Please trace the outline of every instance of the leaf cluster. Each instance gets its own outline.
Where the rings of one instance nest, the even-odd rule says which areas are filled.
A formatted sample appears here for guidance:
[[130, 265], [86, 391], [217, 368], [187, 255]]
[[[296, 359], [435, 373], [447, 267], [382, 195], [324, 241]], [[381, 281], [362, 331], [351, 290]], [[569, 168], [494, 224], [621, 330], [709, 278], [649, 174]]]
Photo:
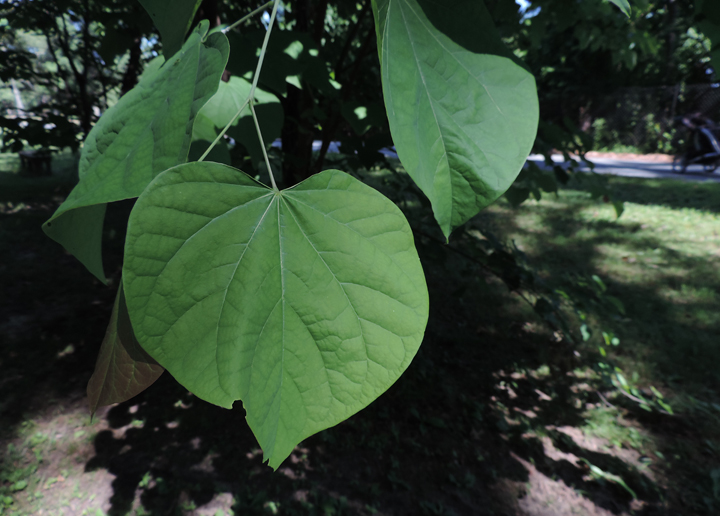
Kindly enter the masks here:
[[[515, 183], [534, 144], [548, 155], [555, 148], [582, 153], [589, 143], [568, 118], [563, 126], [544, 124], [536, 142], [539, 108], [535, 79], [518, 54], [524, 39], [517, 37], [515, 52], [507, 47], [489, 12], [510, 16], [495, 4], [490, 12], [482, 2], [463, 0], [451, 11], [438, 0], [379, 0], [356, 2], [274, 2], [266, 30], [246, 30], [244, 19], [224, 29], [218, 3], [201, 6], [196, 0], [183, 0], [171, 11], [163, 2], [141, 0], [161, 36], [163, 54], [150, 63], [134, 85], [94, 123], [89, 110], [81, 111], [79, 125], [89, 129], [80, 156], [79, 183], [43, 228], [103, 282], [102, 227], [107, 203], [138, 197], [128, 223], [120, 289], [89, 392], [92, 407], [126, 399], [150, 385], [164, 369], [199, 398], [230, 409], [239, 400], [271, 466], [277, 468], [299, 441], [356, 413], [388, 389], [411, 363], [422, 341], [429, 310], [427, 289], [410, 225], [395, 203], [353, 176], [330, 166], [329, 147], [339, 140], [344, 161], [370, 167], [385, 159], [379, 151], [392, 142], [420, 200], [430, 208], [445, 240], [496, 199]], [[571, 296], [541, 287], [516, 251], [488, 238], [490, 249], [480, 250], [478, 261], [515, 291], [527, 291], [535, 311], [570, 342], [575, 337], [561, 314]], [[78, 12], [67, 10], [54, 23], [78, 31], [77, 46], [64, 49], [80, 91], [88, 92], [89, 64], [99, 59], [101, 25], [89, 21], [87, 0]], [[551, 175], [532, 167], [523, 172], [509, 196], [518, 201], [556, 190], [569, 173], [555, 169]], [[608, 13], [604, 4], [583, 3], [579, 15], [589, 18]], [[574, 17], [546, 19], [571, 32]], [[585, 44], [596, 57], [610, 46]], [[538, 14], [525, 28], [539, 27]], [[544, 51], [533, 43], [527, 53]], [[280, 150], [270, 144], [279, 137]], [[591, 289], [590, 299], [603, 293]]]

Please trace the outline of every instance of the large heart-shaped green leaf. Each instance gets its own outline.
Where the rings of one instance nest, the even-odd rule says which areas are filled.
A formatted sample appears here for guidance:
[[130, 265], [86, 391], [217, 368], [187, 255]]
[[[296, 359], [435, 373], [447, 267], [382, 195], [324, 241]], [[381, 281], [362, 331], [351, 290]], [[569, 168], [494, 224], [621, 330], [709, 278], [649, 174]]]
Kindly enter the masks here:
[[204, 20], [196, 29], [180, 51], [160, 68], [143, 75], [138, 84], [103, 115], [88, 135], [82, 150], [79, 166], [79, 182], [65, 201], [43, 227], [46, 234], [61, 244], [74, 255], [101, 281], [105, 281], [101, 252], [101, 240], [105, 203], [137, 197], [157, 173], [186, 161], [191, 139], [194, 118], [202, 106], [216, 92], [229, 52], [227, 39], [220, 33], [211, 34], [204, 40], [209, 24]]
[[182, 46], [195, 14], [202, 0], [174, 0], [171, 3], [166, 0], [138, 0], [149, 14], [160, 33], [163, 45], [163, 53], [167, 59], [175, 54]]
[[121, 282], [116, 298], [107, 331], [101, 346], [95, 369], [87, 387], [87, 392], [91, 413], [95, 412], [98, 407], [123, 402], [135, 396], [153, 384], [165, 370], [140, 347], [135, 337], [128, 314], [123, 287]]
[[519, 173], [532, 147], [538, 124], [538, 103], [534, 77], [499, 49], [500, 41], [482, 1], [472, 0], [454, 2], [449, 9], [447, 3], [436, 0], [373, 0], [378, 37], [384, 98], [392, 135], [399, 158], [408, 172], [431, 201], [436, 218], [446, 236], [507, 190]]
[[243, 402], [248, 422], [272, 467], [276, 468], [300, 441], [351, 416], [386, 390], [408, 366], [421, 342], [428, 315], [428, 298], [424, 277], [408, 223], [398, 208], [381, 194], [337, 169], [322, 172], [286, 191], [273, 191], [233, 168], [204, 161], [179, 166], [160, 174], [140, 197], [131, 214], [125, 251], [124, 278], [132, 326], [141, 345], [184, 386], [204, 400], [230, 408], [237, 399]]

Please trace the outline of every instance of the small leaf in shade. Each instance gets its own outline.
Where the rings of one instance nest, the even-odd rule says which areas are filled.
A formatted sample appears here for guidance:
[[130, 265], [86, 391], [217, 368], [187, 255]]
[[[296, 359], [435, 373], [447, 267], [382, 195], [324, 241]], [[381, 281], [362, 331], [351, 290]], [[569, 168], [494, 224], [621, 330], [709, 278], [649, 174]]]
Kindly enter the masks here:
[[[206, 161], [231, 165], [231, 160], [230, 151], [225, 141], [221, 139], [217, 143], [210, 151], [203, 161]], [[188, 157], [189, 161], [198, 161], [211, 144], [211, 141], [201, 140], [195, 140], [191, 145]]]
[[344, 103], [341, 108], [341, 114], [346, 120], [357, 135], [362, 135], [374, 127], [380, 127], [387, 124], [387, 117], [384, 110], [384, 107], [381, 102], [373, 102], [369, 103], [356, 101]]
[[[316, 88], [324, 95], [330, 96], [337, 95], [337, 84], [333, 80], [325, 60], [311, 34], [295, 31], [273, 31], [266, 50], [264, 65], [259, 78], [259, 84], [282, 96], [286, 95], [288, 83], [302, 89], [300, 80]], [[247, 77], [254, 72], [265, 35], [265, 30], [243, 33], [227, 33], [233, 51], [229, 58], [227, 68], [234, 76]]]
[[527, 188], [517, 187], [513, 186], [505, 192], [505, 196], [513, 207], [517, 207], [530, 197], [530, 190]]
[[122, 283], [119, 288], [106, 334], [101, 346], [94, 372], [88, 384], [87, 391], [91, 413], [95, 412], [98, 407], [123, 402], [135, 396], [147, 388], [159, 378], [164, 369], [142, 349], [135, 338], [128, 314]]
[[631, 8], [629, 3], [628, 0], [608, 0], [617, 6], [625, 15], [629, 17], [630, 15]]
[[159, 172], [186, 161], [192, 137], [194, 118], [204, 104], [215, 94], [228, 57], [229, 47], [226, 37], [220, 33], [207, 34], [210, 25], [204, 20], [190, 36], [182, 49], [160, 67], [157, 61], [149, 72], [144, 73], [137, 85], [104, 113], [88, 135], [82, 149], [79, 165], [79, 181], [67, 198], [42, 228], [48, 236], [62, 245], [84, 264], [99, 280], [105, 281], [101, 255], [101, 238], [106, 203], [137, 197]]

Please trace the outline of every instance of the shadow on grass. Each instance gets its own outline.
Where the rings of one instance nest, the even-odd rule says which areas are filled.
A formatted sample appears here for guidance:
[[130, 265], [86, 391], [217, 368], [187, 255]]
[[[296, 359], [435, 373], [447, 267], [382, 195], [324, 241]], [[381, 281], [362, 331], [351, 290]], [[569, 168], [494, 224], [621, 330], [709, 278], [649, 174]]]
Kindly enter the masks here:
[[712, 182], [698, 182], [667, 179], [639, 179], [614, 176], [609, 176], [608, 182], [613, 192], [613, 199], [643, 205], [657, 205], [677, 209], [693, 208], [715, 213], [720, 213], [720, 183]]
[[[604, 323], [629, 343], [619, 348], [620, 353], [637, 351], [633, 358], [641, 360], [663, 381], [689, 382], [696, 389], [720, 390], [720, 371], [716, 366], [720, 361], [720, 348], [717, 337], [720, 333], [720, 318], [717, 314], [720, 288], [720, 271], [717, 260], [685, 254], [675, 246], [670, 246], [660, 235], [638, 223], [628, 223], [624, 221], [584, 220], [580, 213], [587, 207], [583, 202], [575, 202], [559, 209], [544, 211], [536, 226], [543, 227], [542, 231], [526, 231], [515, 226], [505, 229], [510, 233], [525, 237], [532, 260], [547, 272], [554, 285], [561, 286], [567, 273], [596, 274], [602, 277], [608, 285], [608, 292], [622, 300], [628, 315], [623, 321], [609, 320]], [[622, 256], [613, 256], [603, 253], [602, 249], [620, 249]], [[615, 262], [608, 271], [608, 261]]]
[[[433, 515], [550, 514], [517, 505], [532, 484], [532, 470], [556, 479], [569, 488], [556, 514], [569, 513], [577, 499], [589, 503], [588, 514], [627, 513], [633, 502], [627, 491], [616, 483], [593, 480], [585, 461], [622, 478], [646, 505], [635, 514], [671, 514], [679, 508], [671, 505], [665, 513], [657, 485], [645, 474], [608, 451], [586, 449], [555, 428], [583, 426], [587, 405], [598, 402], [593, 382], [573, 375], [572, 348], [551, 341], [545, 333], [527, 331], [524, 324], [530, 316], [504, 288], [440, 244], [418, 242], [431, 293], [431, 315], [424, 344], [408, 370], [389, 391], [354, 418], [304, 441], [275, 473], [262, 463], [262, 454], [246, 424], [240, 405], [230, 412], [202, 402], [186, 392], [167, 373], [143, 395], [107, 410], [104, 416], [111, 430], [100, 432], [94, 439], [94, 456], [85, 465], [86, 471], [106, 469], [114, 475], [110, 514], [130, 514], [140, 503], [145, 514], [183, 514], [194, 510], [232, 507], [236, 514], [422, 514]], [[24, 185], [25, 190], [0, 194], [5, 207], [0, 216], [0, 251], [6, 258], [0, 266], [2, 328], [6, 349], [0, 364], [0, 438], [9, 439], [22, 421], [29, 420], [46, 404], [83, 396], [114, 299], [114, 289], [101, 286], [73, 259], [40, 232], [40, 227], [67, 192], [67, 185]], [[130, 206], [125, 204], [110, 210], [106, 227], [107, 271], [117, 285], [122, 247], [122, 221]], [[549, 242], [548, 252], [558, 252], [558, 265], [585, 263], [593, 271], [593, 247], [597, 241], [555, 250]], [[659, 302], [648, 288], [643, 301], [656, 308]], [[549, 374], [532, 373], [547, 366]], [[27, 205], [13, 212], [19, 201]]]
[[[716, 254], [689, 249], [684, 253], [685, 237], [681, 232], [675, 239], [662, 234], [674, 223], [664, 221], [659, 229], [621, 219], [617, 221], [587, 219], [587, 201], [571, 196], [549, 208], [528, 203], [508, 218], [508, 212], [483, 214], [476, 223], [494, 228], [500, 235], [517, 238], [533, 264], [542, 270], [553, 286], [567, 288], [572, 282], [568, 273], [600, 276], [608, 287], [608, 293], [622, 300], [627, 312], [623, 319], [603, 319], [603, 328], [614, 332], [622, 341], [614, 356], [623, 368], [640, 371], [641, 384], [649, 398], [648, 381], [670, 394], [678, 415], [670, 416], [640, 410], [638, 405], [626, 399], [615, 402], [627, 409], [633, 420], [652, 435], [673, 487], [662, 495], [679, 513], [714, 514], [720, 507], [720, 499], [712, 495], [714, 487], [712, 474], [720, 464], [720, 455], [714, 444], [720, 439], [720, 406], [717, 401], [720, 390], [720, 309], [720, 269]], [[676, 210], [672, 216], [678, 225], [688, 214], [684, 208], [716, 213], [720, 210], [720, 184], [702, 184], [614, 178], [613, 187], [619, 199], [647, 206], [665, 206]], [[600, 359], [593, 350], [597, 337], [581, 349], [588, 363]], [[588, 461], [603, 469], [603, 458], [585, 456]], [[712, 242], [720, 229], [704, 228]], [[609, 471], [622, 471], [621, 464], [608, 464]], [[601, 319], [601, 314], [588, 307], [589, 316]], [[627, 470], [625, 478], [638, 478], [636, 473]], [[525, 224], [516, 223], [523, 217]]]

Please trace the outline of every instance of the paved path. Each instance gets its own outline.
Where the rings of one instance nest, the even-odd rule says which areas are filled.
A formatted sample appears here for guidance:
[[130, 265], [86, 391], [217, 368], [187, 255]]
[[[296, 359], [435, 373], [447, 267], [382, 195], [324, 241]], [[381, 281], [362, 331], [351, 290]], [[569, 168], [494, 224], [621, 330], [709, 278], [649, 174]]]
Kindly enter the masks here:
[[[720, 168], [716, 171], [712, 173], [703, 172], [702, 166], [690, 166], [685, 174], [677, 174], [672, 172], [672, 165], [669, 163], [659, 163], [601, 158], [594, 158], [589, 160], [595, 164], [595, 172], [602, 174], [616, 175], [627, 177], [652, 178], [661, 178], [674, 179], [686, 181], [703, 181], [720, 182]], [[539, 165], [544, 165], [544, 158], [539, 155], [531, 155], [528, 161], [533, 161]], [[553, 156], [553, 160], [559, 163], [563, 163], [562, 155]]]
[[[685, 174], [679, 174], [673, 173], [671, 163], [644, 162], [640, 161], [603, 158], [594, 158], [590, 160], [595, 164], [595, 172], [602, 174], [614, 175], [627, 177], [650, 178], [663, 178], [687, 181], [710, 182], [720, 182], [720, 168], [712, 173], [703, 172], [702, 166], [691, 165]], [[527, 161], [532, 161], [544, 168], [544, 159], [542, 155], [530, 155]], [[398, 158], [393, 148], [386, 148], [379, 151], [389, 158]], [[330, 142], [329, 153], [336, 153], [340, 151], [338, 142]], [[321, 141], [313, 141], [313, 151], [320, 151]], [[564, 161], [561, 155], [554, 155], [553, 160], [561, 165]], [[274, 146], [281, 147], [280, 139], [273, 142]], [[588, 166], [581, 168], [589, 170]]]

